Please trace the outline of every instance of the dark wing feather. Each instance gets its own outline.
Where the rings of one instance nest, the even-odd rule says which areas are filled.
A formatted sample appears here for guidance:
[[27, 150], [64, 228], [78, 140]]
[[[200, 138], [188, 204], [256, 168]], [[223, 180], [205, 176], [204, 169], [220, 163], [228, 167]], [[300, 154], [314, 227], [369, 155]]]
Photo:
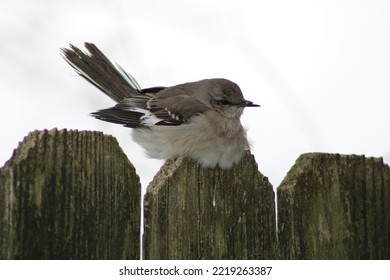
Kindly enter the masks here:
[[167, 88], [168, 87], [164, 87], [158, 86], [160, 87], [154, 87], [142, 89], [141, 88], [140, 93], [157, 93]]
[[100, 110], [91, 114], [94, 117], [100, 120], [123, 125], [123, 126], [132, 128], [141, 127], [141, 118], [144, 114], [139, 112], [135, 112], [123, 110], [122, 109], [115, 106], [114, 107]]
[[91, 114], [96, 118], [105, 121], [124, 125], [125, 127], [129, 127], [134, 128], [143, 126], [142, 121], [143, 117], [148, 113], [147, 103], [154, 94], [140, 94], [131, 98], [127, 98], [121, 101], [121, 102], [110, 108], [97, 111]]

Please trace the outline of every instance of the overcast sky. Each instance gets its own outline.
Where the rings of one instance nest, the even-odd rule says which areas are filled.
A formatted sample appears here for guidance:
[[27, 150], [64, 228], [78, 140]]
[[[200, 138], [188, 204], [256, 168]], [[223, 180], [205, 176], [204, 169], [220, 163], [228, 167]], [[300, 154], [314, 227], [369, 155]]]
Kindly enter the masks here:
[[277, 187], [298, 156], [307, 152], [324, 152], [384, 157], [385, 162], [390, 163], [390, 1], [369, 0], [341, 1], [288, 0], [274, 1], [161, 1], [153, 0], [133, 1], [26, 0], [22, 1], [3, 1], [0, 13], [0, 167], [5, 163], [24, 136], [36, 129], [59, 129], [98, 130], [115, 136], [137, 170], [144, 188], [164, 162], [147, 158], [139, 147], [131, 141], [128, 129], [89, 117], [88, 113], [114, 105], [111, 100], [77, 75], [61, 58], [59, 49], [71, 43], [81, 47], [84, 41], [93, 42], [112, 60], [118, 63], [135, 77], [142, 87], [165, 86], [208, 78], [227, 78], [239, 84], [246, 99], [261, 104], [262, 108], [247, 108], [242, 119], [252, 144], [252, 151], [259, 165], [259, 169]]

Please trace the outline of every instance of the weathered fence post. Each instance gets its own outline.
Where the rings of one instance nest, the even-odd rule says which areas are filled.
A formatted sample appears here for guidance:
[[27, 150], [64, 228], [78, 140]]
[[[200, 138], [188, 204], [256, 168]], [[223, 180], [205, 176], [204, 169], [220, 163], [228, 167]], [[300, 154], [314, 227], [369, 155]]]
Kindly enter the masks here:
[[259, 172], [253, 156], [248, 152], [243, 158], [241, 163], [231, 170], [222, 170], [218, 168], [202, 168], [192, 160], [183, 158], [168, 161], [162, 168], [148, 187], [145, 197], [144, 218], [144, 259], [272, 259], [277, 257], [276, 251], [276, 232], [274, 194], [273, 189], [267, 178]]
[[36, 131], [29, 134], [14, 153], [13, 157], [0, 171], [0, 259], [139, 259], [140, 191], [139, 177], [114, 138], [98, 132], [59, 131], [55, 129], [50, 131]]
[[[278, 245], [276, 238], [274, 193], [271, 184], [258, 170], [253, 156], [248, 152], [243, 158], [241, 163], [231, 170], [202, 168], [192, 160], [183, 158], [167, 161], [149, 186], [145, 198], [144, 217], [144, 259], [390, 259], [390, 169], [380, 158], [367, 158], [363, 156], [313, 153], [301, 155], [278, 188]], [[55, 130], [31, 132], [19, 146], [12, 158], [0, 171], [0, 259], [139, 259], [140, 209], [140, 183], [133, 167], [113, 137], [97, 132], [60, 131]]]
[[278, 188], [278, 235], [280, 259], [390, 259], [390, 177], [389, 166], [383, 163], [382, 158], [367, 158], [363, 156], [313, 153], [301, 155]]

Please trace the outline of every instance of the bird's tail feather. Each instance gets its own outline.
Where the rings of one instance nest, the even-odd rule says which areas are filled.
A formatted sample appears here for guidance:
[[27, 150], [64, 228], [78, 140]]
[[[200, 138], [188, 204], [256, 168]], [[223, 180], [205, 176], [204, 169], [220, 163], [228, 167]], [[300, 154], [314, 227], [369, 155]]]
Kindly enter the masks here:
[[127, 73], [118, 65], [114, 66], [112, 62], [92, 43], [85, 43], [85, 46], [89, 53], [86, 53], [71, 44], [69, 49], [64, 48], [62, 51], [64, 58], [76, 71], [76, 72], [117, 102], [119, 102], [126, 98], [129, 98], [140, 93], [141, 89], [135, 79], [131, 75]]

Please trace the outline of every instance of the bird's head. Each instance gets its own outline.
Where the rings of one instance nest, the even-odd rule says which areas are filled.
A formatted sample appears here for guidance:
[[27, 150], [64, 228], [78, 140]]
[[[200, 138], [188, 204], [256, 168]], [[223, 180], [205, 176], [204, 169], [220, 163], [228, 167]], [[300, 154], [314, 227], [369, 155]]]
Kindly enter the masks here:
[[228, 80], [224, 79], [212, 79], [211, 82], [212, 89], [209, 91], [210, 95], [210, 104], [213, 108], [224, 116], [230, 118], [239, 118], [242, 114], [245, 107], [260, 107], [260, 105], [255, 104], [251, 101], [245, 100], [243, 96], [242, 92], [238, 85]]

